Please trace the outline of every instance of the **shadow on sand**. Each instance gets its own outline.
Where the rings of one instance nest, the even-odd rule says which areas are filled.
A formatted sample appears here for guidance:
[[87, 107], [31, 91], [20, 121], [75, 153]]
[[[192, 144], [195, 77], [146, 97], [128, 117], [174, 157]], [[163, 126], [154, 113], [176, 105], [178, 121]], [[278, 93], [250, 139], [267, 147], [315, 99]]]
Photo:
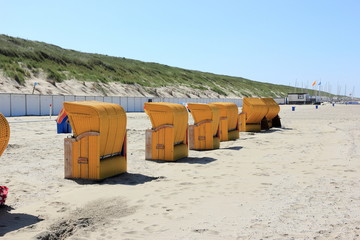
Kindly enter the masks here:
[[176, 164], [180, 163], [195, 164], [207, 164], [217, 160], [217, 159], [209, 157], [187, 157], [185, 158], [184, 158], [174, 161], [155, 160], [146, 160], [149, 161], [159, 163], [168, 163], [166, 164], [172, 163]]
[[27, 214], [19, 213], [11, 213], [11, 210], [15, 210], [11, 207], [6, 205], [2, 205], [1, 207], [0, 205], [0, 237], [4, 236], [5, 234], [19, 229], [28, 226], [38, 223], [38, 222], [44, 220], [35, 216]]
[[111, 185], [119, 184], [124, 185], [135, 185], [142, 184], [156, 180], [159, 180], [165, 178], [163, 177], [155, 177], [147, 176], [142, 174], [134, 173], [127, 173], [129, 172], [121, 174], [101, 180], [80, 179], [72, 179], [72, 180], [81, 185], [91, 184], [95, 184], [106, 185], [106, 184]]
[[242, 149], [244, 147], [238, 146], [235, 146], [231, 147], [222, 148], [220, 149], [229, 150], [233, 150], [237, 151]]

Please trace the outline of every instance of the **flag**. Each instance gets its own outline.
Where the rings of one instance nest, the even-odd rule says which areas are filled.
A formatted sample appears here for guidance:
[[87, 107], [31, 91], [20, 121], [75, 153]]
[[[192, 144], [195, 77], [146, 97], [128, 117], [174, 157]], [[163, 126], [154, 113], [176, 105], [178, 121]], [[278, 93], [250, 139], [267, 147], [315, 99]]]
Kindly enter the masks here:
[[316, 81], [315, 80], [312, 84], [312, 86], [316, 85]]
[[321, 85], [321, 81], [317, 84], [320, 85]]

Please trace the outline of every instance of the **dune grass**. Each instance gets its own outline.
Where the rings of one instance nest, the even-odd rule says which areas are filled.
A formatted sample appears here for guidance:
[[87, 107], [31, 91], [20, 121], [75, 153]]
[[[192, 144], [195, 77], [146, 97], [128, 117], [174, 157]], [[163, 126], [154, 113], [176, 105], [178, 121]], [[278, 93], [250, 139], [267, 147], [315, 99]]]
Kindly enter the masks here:
[[[0, 69], [7, 76], [22, 84], [31, 76], [36, 76], [41, 71], [46, 73], [47, 79], [57, 82], [61, 82], [67, 79], [76, 79], [80, 81], [111, 82], [117, 82], [127, 84], [137, 84], [147, 87], [184, 86], [201, 90], [211, 90], [223, 96], [227, 96], [230, 92], [238, 96], [284, 97], [289, 92], [294, 92], [294, 88], [288, 86], [252, 81], [244, 78], [221, 75], [197, 71], [188, 70], [156, 63], [146, 62], [118, 57], [113, 57], [105, 55], [87, 53], [71, 50], [64, 49], [57, 46], [41, 42], [25, 40], [4, 35], [0, 35]], [[313, 90], [305, 90], [311, 94], [315, 94]]]

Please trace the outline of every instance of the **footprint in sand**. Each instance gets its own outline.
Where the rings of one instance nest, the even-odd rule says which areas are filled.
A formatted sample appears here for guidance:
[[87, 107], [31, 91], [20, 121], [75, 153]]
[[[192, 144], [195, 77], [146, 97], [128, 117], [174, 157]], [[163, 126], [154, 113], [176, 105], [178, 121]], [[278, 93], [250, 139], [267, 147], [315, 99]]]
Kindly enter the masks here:
[[152, 225], [145, 227], [144, 230], [148, 232], [154, 232], [159, 225], [155, 224], [152, 224]]

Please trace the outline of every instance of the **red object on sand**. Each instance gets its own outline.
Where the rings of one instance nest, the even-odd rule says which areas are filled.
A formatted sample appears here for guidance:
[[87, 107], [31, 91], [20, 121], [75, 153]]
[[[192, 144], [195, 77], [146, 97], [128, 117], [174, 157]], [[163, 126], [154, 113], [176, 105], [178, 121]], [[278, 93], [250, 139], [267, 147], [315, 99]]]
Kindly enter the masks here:
[[4, 205], [5, 203], [5, 201], [7, 197], [8, 192], [8, 188], [5, 186], [0, 186], [0, 205]]

